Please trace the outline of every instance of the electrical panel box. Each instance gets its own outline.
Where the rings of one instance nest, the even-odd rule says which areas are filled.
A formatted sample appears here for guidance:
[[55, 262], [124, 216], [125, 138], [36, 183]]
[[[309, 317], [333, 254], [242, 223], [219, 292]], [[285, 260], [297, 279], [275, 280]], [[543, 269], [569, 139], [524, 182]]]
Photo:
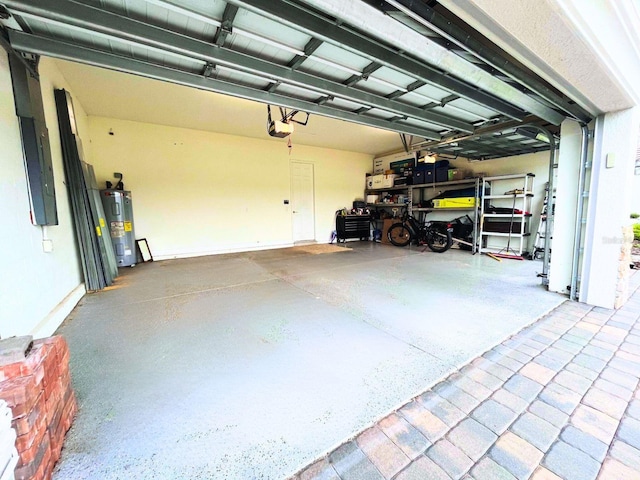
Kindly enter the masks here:
[[16, 111], [19, 121], [22, 140], [25, 166], [27, 174], [32, 223], [36, 225], [58, 225], [57, 205], [56, 201], [53, 169], [48, 130], [45, 123], [44, 108], [39, 81], [30, 74], [22, 63], [13, 55], [9, 55], [9, 60]]

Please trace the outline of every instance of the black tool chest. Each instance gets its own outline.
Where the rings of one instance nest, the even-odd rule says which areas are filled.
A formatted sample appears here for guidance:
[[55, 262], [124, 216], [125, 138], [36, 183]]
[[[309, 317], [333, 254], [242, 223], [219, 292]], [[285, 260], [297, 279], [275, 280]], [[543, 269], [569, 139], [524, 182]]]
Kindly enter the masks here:
[[336, 217], [336, 236], [338, 241], [344, 241], [347, 239], [353, 239], [368, 240], [370, 236], [370, 215], [348, 215], [344, 216], [340, 215]]

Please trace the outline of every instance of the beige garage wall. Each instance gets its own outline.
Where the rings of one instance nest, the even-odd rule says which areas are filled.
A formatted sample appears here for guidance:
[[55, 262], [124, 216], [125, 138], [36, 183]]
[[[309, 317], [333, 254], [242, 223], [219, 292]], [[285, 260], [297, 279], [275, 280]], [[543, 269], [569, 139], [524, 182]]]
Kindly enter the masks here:
[[364, 179], [372, 164], [372, 155], [297, 145], [294, 133], [291, 155], [284, 140], [273, 141], [91, 116], [89, 122], [91, 142], [90, 155], [100, 186], [107, 180], [113, 180], [113, 172], [123, 172], [125, 188], [132, 191], [136, 238], [147, 238], [155, 259], [163, 259], [288, 246], [292, 244], [291, 206], [283, 203], [290, 198], [290, 161], [312, 162], [315, 174], [315, 221], [316, 241], [327, 243], [334, 228], [334, 211], [351, 205], [354, 198], [363, 198]]
[[[84, 293], [81, 272], [65, 182], [59, 134], [53, 92], [54, 88], [68, 88], [65, 80], [51, 60], [45, 58], [41, 60], [39, 68], [46, 122], [49, 132], [59, 221], [59, 225], [43, 227], [33, 225], [30, 220], [30, 205], [18, 121], [16, 116], [7, 56], [2, 50], [0, 56], [0, 143], [2, 147], [0, 185], [0, 221], [3, 226], [0, 235], [0, 244], [3, 254], [0, 258], [1, 285], [0, 292], [0, 336], [4, 338], [14, 335], [32, 335], [39, 337], [51, 335]], [[86, 116], [80, 104], [76, 101], [75, 110], [80, 136], [84, 137], [87, 131]], [[53, 242], [53, 251], [48, 253], [43, 252], [43, 238]]]

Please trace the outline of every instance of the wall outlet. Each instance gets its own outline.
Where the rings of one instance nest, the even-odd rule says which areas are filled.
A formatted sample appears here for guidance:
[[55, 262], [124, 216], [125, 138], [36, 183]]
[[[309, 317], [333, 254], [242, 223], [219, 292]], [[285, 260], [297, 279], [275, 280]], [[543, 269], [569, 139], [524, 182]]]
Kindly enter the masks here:
[[48, 239], [42, 241], [43, 251], [43, 252], [48, 253], [54, 252], [53, 251], [53, 241]]

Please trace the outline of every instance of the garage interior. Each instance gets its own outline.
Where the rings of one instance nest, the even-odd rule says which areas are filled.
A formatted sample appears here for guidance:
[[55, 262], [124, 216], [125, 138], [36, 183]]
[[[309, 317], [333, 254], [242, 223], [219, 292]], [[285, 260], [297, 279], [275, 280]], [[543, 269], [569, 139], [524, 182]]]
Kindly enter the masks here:
[[[25, 218], [34, 207], [33, 192], [27, 191], [9, 62], [1, 58], [3, 136], [14, 160], [5, 181], [10, 201], [6, 221], [18, 225], [18, 234], [4, 240], [17, 255], [5, 261], [15, 280], [3, 296], [1, 336], [62, 334], [70, 344], [72, 376], [80, 407], [55, 478], [173, 478], [187, 471], [192, 478], [285, 478], [569, 298], [611, 308], [626, 300], [628, 272], [618, 273], [626, 258], [598, 229], [621, 228], [631, 210], [636, 135], [621, 138], [620, 130], [638, 132], [637, 98], [611, 79], [598, 59], [584, 60], [593, 80], [587, 86], [558, 78], [504, 41], [504, 27], [489, 35], [479, 16], [450, 1], [228, 0], [202, 3], [159, 0], [0, 0], [1, 42], [10, 56], [39, 78], [57, 201], [57, 222], [36, 226]], [[526, 251], [533, 252], [548, 184], [555, 197], [553, 241], [536, 260], [498, 260], [454, 247], [441, 255], [414, 245], [403, 249], [371, 241], [348, 241], [316, 255], [295, 245], [328, 244], [336, 227], [336, 212], [372, 195], [416, 191], [416, 186], [365, 190], [367, 175], [379, 173], [374, 165], [435, 156], [465, 179], [535, 173]], [[108, 288], [88, 294], [66, 181], [53, 91], [61, 88], [73, 98], [78, 140], [101, 188], [119, 172], [133, 197], [136, 237], [148, 240], [155, 261], [124, 269]], [[288, 113], [296, 120], [292, 134], [278, 139], [268, 135], [267, 103], [275, 119]], [[294, 176], [301, 165], [311, 172], [312, 203], [296, 202]], [[435, 211], [429, 206], [427, 219], [451, 219], [475, 209]], [[626, 207], [609, 216], [613, 200], [604, 193], [616, 184]], [[377, 199], [368, 208], [388, 215], [402, 206], [398, 199], [386, 205]], [[565, 47], [575, 56], [583, 46], [576, 35]], [[564, 15], [548, 3], [550, 25]], [[456, 186], [431, 184], [432, 192]], [[607, 102], [593, 93], [605, 89]]]

